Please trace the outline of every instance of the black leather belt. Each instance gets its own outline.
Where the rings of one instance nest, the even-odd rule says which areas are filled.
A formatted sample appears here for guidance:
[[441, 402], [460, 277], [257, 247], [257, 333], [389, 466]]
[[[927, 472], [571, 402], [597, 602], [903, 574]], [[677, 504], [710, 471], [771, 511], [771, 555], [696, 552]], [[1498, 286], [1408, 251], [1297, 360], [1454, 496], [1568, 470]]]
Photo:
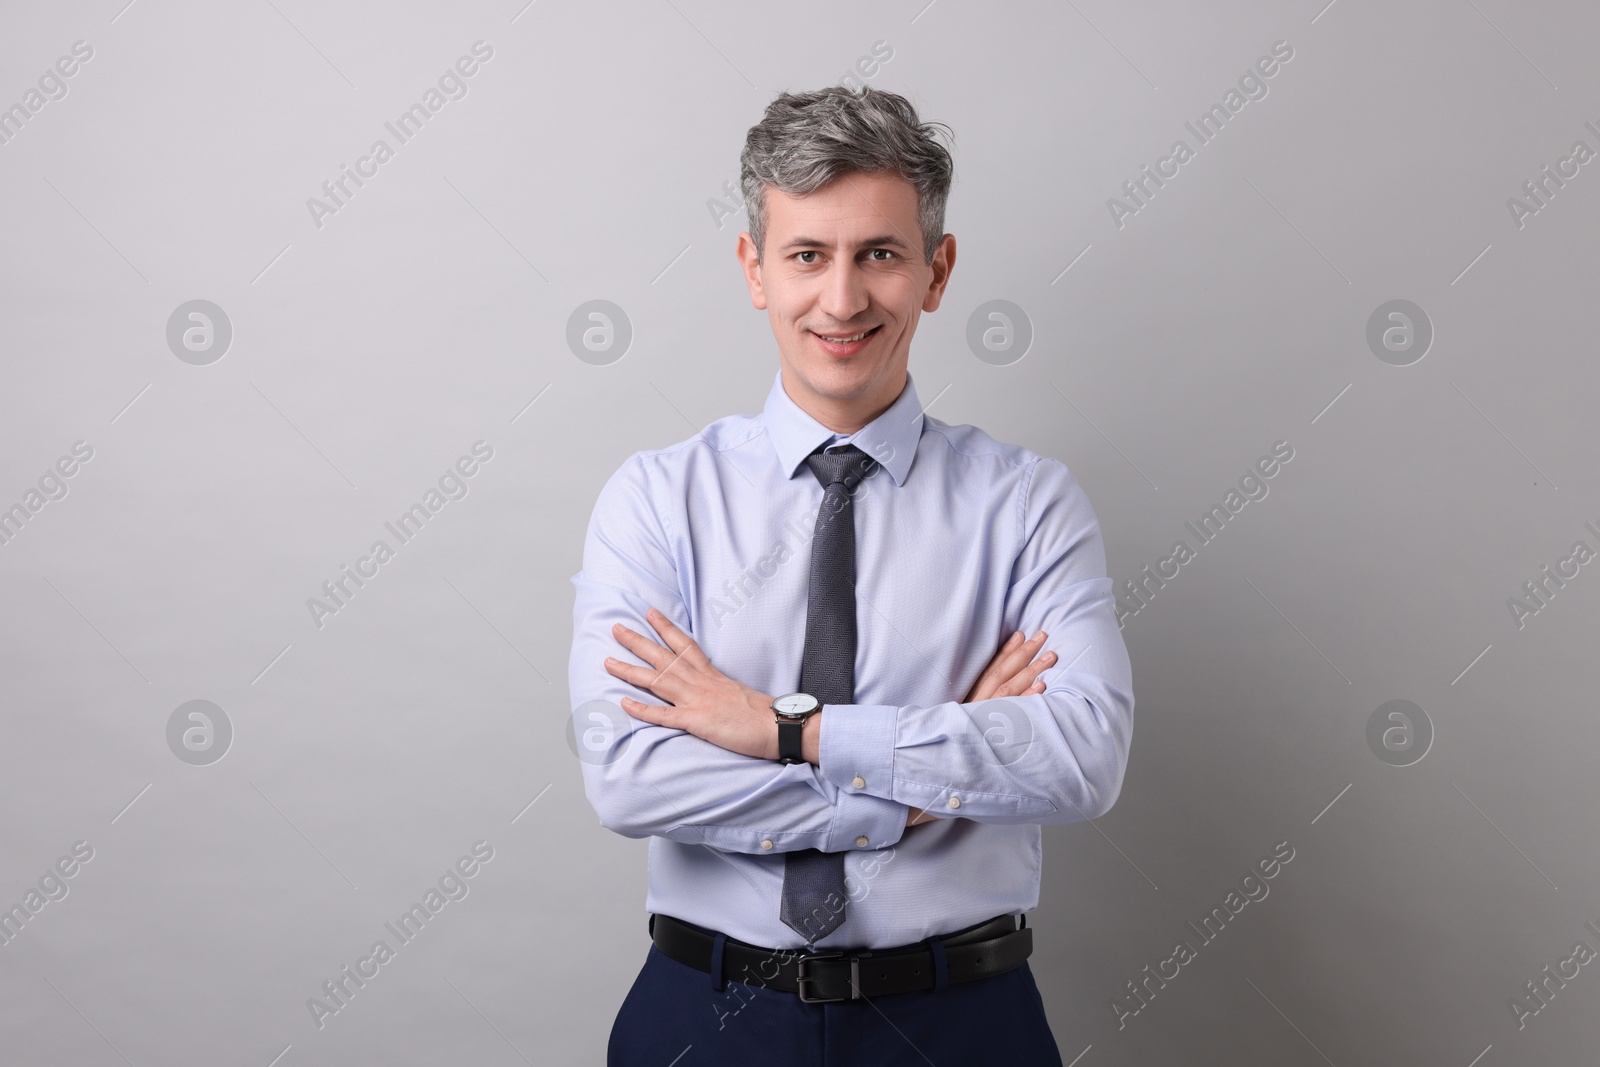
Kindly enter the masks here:
[[[803, 1003], [824, 1003], [935, 989], [938, 980], [939, 952], [927, 942], [885, 949], [808, 952], [803, 949], [769, 949], [725, 937], [722, 954], [722, 978], [798, 994]], [[940, 938], [947, 984], [962, 983], [1001, 974], [1020, 966], [1032, 952], [1032, 933], [1023, 917], [1020, 929], [1014, 916], [1006, 914]], [[710, 974], [717, 933], [664, 914], [651, 914], [650, 928], [654, 944], [670, 958]]]

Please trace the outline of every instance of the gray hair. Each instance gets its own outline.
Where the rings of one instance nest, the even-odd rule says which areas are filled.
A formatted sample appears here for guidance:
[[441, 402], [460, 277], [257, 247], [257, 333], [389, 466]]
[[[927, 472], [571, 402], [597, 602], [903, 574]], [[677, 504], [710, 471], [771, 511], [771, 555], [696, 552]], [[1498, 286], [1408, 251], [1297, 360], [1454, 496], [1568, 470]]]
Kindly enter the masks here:
[[763, 255], [767, 219], [765, 189], [770, 184], [789, 196], [802, 197], [848, 172], [893, 172], [909, 181], [917, 189], [924, 258], [930, 264], [943, 236], [944, 212], [954, 172], [950, 154], [934, 136], [936, 127], [954, 135], [945, 124], [920, 121], [913, 105], [902, 95], [865, 85], [856, 91], [839, 85], [804, 93], [781, 93], [768, 105], [761, 121], [749, 129], [741, 156], [741, 190], [759, 263]]

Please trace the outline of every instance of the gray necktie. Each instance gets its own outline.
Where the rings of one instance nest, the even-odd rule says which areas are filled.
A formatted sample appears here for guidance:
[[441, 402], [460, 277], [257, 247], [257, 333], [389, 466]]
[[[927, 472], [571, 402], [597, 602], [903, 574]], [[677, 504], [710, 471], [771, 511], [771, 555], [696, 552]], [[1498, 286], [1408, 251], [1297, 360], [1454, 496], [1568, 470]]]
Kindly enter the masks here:
[[[852, 493], [876, 461], [851, 444], [833, 452], [812, 454], [805, 460], [825, 490], [812, 544], [807, 613], [800, 690], [816, 697], [824, 706], [853, 703], [856, 644], [855, 545]], [[808, 945], [827, 936], [845, 921], [844, 852], [824, 852], [811, 848], [787, 852], [779, 919], [806, 939]], [[839, 903], [836, 911], [828, 902], [831, 894]]]

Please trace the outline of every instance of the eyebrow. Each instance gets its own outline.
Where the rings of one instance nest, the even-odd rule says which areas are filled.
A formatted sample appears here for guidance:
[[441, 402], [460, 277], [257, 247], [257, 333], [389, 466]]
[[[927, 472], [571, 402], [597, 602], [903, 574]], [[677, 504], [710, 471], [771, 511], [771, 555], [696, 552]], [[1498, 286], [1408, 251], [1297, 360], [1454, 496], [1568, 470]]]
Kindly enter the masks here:
[[[884, 234], [867, 238], [858, 243], [857, 247], [866, 248], [887, 246], [909, 251], [909, 246], [896, 235]], [[780, 251], [785, 252], [809, 248], [820, 248], [825, 249], [831, 247], [827, 242], [809, 236], [797, 236], [782, 245]]]

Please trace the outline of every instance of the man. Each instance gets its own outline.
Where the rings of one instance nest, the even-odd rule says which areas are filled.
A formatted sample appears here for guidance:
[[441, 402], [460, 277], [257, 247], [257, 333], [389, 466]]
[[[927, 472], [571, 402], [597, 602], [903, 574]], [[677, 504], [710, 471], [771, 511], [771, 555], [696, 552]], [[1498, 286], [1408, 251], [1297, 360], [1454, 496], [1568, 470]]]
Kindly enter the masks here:
[[750, 226], [736, 246], [754, 306], [769, 313], [781, 364], [761, 415], [724, 417], [684, 443], [633, 455], [601, 490], [587, 534], [575, 605], [570, 681], [586, 794], [607, 829], [649, 842], [647, 907], [654, 944], [612, 1027], [610, 1064], [1061, 1064], [1027, 960], [1033, 934], [1017, 917], [1038, 905], [1041, 826], [1102, 816], [1119, 795], [1131, 737], [1133, 697], [1096, 515], [1064, 464], [926, 414], [907, 367], [919, 314], [938, 309], [955, 259], [955, 238], [942, 232], [951, 159], [903, 96], [838, 88], [778, 96], [746, 138], [741, 177]]

